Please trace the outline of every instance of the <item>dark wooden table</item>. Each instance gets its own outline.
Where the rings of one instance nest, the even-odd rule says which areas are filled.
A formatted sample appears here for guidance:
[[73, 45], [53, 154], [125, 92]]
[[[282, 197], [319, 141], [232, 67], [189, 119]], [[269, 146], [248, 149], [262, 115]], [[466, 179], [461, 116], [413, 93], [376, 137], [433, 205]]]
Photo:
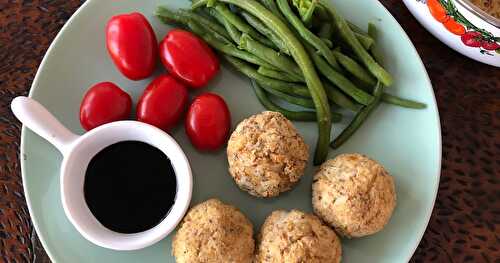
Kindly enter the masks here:
[[[433, 83], [440, 111], [443, 140], [443, 162], [439, 193], [429, 226], [421, 243], [411, 262], [500, 262], [500, 69], [478, 63], [451, 50], [423, 29], [407, 10], [400, 0], [381, 0], [401, 24], [412, 40], [424, 62]], [[41, 60], [52, 40], [71, 15], [84, 1], [80, 0], [0, 0], [0, 256], [0, 262], [50, 262], [42, 248], [31, 223], [23, 191], [18, 156], [20, 125], [9, 110], [9, 104], [15, 96], [27, 94]]]

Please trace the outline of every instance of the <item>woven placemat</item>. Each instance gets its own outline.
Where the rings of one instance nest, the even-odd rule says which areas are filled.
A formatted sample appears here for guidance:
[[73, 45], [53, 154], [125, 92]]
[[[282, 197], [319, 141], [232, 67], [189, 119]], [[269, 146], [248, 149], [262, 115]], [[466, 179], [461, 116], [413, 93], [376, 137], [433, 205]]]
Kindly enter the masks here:
[[[401, 24], [412, 40], [422, 58], [433, 83], [440, 111], [443, 137], [443, 163], [439, 194], [429, 226], [419, 247], [413, 257], [411, 262], [499, 262], [500, 256], [500, 200], [499, 172], [500, 167], [500, 69], [478, 63], [463, 56], [448, 48], [423, 29], [411, 15], [400, 0], [381, 0]], [[43, 56], [54, 37], [71, 15], [84, 1], [80, 0], [26, 0], [14, 1], [2, 0], [0, 6], [0, 262], [50, 262], [39, 242], [30, 220], [23, 192], [18, 156], [20, 125], [10, 111], [9, 104], [15, 96], [26, 95]]]

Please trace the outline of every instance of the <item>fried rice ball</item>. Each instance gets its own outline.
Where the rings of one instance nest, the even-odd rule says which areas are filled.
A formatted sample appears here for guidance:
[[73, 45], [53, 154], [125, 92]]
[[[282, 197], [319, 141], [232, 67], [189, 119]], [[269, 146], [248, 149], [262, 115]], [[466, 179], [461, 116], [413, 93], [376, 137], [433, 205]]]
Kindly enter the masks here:
[[324, 163], [314, 177], [312, 189], [312, 202], [315, 214], [333, 227], [341, 235], [349, 238], [356, 237], [361, 237], [373, 234], [383, 229], [388, 222], [396, 205], [396, 193], [393, 177], [377, 162], [361, 154], [343, 154]]
[[263, 225], [259, 236], [255, 261], [257, 263], [305, 262], [312, 263], [338, 263], [341, 259], [341, 244], [339, 239], [333, 230], [314, 215], [305, 213], [297, 210], [287, 211], [278, 210], [273, 212], [265, 221]]
[[242, 121], [237, 127], [231, 136], [228, 143], [227, 153], [229, 165], [229, 171], [238, 186], [243, 190], [255, 196], [268, 198], [277, 196], [281, 193], [289, 190], [296, 185], [304, 173], [305, 168], [309, 157], [308, 148], [303, 139], [291, 122], [278, 112], [266, 111], [250, 117]]
[[253, 237], [253, 227], [251, 222], [238, 209], [233, 206], [225, 204], [217, 199], [210, 199], [194, 207], [187, 213], [172, 241], [173, 250], [172, 254], [176, 257], [176, 262], [181, 263], [185, 262], [194, 263], [200, 262], [209, 263], [229, 262], [236, 263], [252, 263], [255, 244]]

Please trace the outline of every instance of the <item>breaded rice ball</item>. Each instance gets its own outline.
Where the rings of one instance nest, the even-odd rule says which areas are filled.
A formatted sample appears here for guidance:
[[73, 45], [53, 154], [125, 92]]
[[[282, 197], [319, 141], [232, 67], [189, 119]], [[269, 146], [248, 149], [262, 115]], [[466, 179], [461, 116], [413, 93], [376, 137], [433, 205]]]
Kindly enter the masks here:
[[265, 221], [262, 227], [258, 239], [258, 243], [255, 261], [257, 263], [305, 262], [310, 263], [338, 263], [341, 259], [341, 243], [334, 231], [314, 215], [305, 213], [297, 210], [287, 211], [278, 210], [273, 212]]
[[238, 186], [252, 195], [259, 197], [273, 197], [277, 196], [281, 193], [289, 190], [299, 181], [304, 172], [309, 157], [308, 148], [304, 141], [291, 122], [278, 112], [266, 111], [250, 117], [242, 121], [237, 127], [231, 136], [228, 143], [227, 153], [229, 165], [229, 171]]
[[199, 262], [210, 263], [228, 262], [237, 263], [251, 263], [253, 260], [253, 256], [255, 244], [253, 237], [253, 228], [252, 224], [238, 209], [233, 206], [225, 204], [216, 199], [210, 199], [192, 208], [184, 218], [172, 242], [173, 250], [172, 254], [174, 255], [177, 263], [195, 263]]
[[377, 162], [365, 156], [358, 154], [343, 154], [324, 163], [314, 177], [312, 189], [312, 202], [315, 213], [334, 228], [339, 234], [349, 238], [356, 237], [361, 237], [373, 234], [381, 230], [388, 222], [396, 205], [396, 195], [393, 177]]

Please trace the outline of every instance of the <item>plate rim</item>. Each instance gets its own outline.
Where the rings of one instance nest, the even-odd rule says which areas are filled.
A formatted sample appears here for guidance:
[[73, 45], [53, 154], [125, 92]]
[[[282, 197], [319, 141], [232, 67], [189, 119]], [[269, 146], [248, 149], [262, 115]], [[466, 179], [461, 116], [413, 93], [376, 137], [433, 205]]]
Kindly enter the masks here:
[[[419, 235], [416, 236], [415, 243], [411, 251], [404, 262], [409, 262], [419, 245], [425, 233], [434, 209], [439, 187], [442, 167], [442, 132], [440, 116], [436, 98], [432, 83], [422, 60], [416, 48], [404, 29], [388, 9], [379, 1], [377, 1], [383, 12], [385, 12], [390, 18], [394, 20], [401, 31], [403, 32], [402, 37], [411, 44], [412, 52], [417, 56], [419, 65], [425, 74], [425, 80], [428, 84], [427, 86], [431, 92], [434, 110], [436, 114], [437, 128], [437, 142], [438, 158], [437, 173], [435, 176], [437, 180], [433, 193], [432, 208], [428, 210], [425, 216], [425, 223], [419, 231]], [[51, 261], [56, 262], [56, 258], [52, 250], [47, 243], [45, 237], [40, 231], [40, 226], [36, 217], [33, 213], [32, 204], [27, 185], [24, 183], [26, 180], [25, 165], [26, 167], [25, 153], [27, 130], [26, 126], [22, 125], [20, 137], [20, 152], [19, 156], [24, 193], [31, 221], [38, 237], [44, 249]], [[74, 19], [79, 16], [82, 10], [92, 3], [97, 2], [97, 0], [88, 0], [80, 6], [66, 22], [54, 38], [46, 51], [34, 77], [28, 96], [33, 98], [33, 93], [37, 88], [40, 76], [40, 72], [44, 68], [48, 58], [52, 52], [56, 44], [67, 29], [73, 22]], [[406, 5], [405, 1], [402, 2]]]

